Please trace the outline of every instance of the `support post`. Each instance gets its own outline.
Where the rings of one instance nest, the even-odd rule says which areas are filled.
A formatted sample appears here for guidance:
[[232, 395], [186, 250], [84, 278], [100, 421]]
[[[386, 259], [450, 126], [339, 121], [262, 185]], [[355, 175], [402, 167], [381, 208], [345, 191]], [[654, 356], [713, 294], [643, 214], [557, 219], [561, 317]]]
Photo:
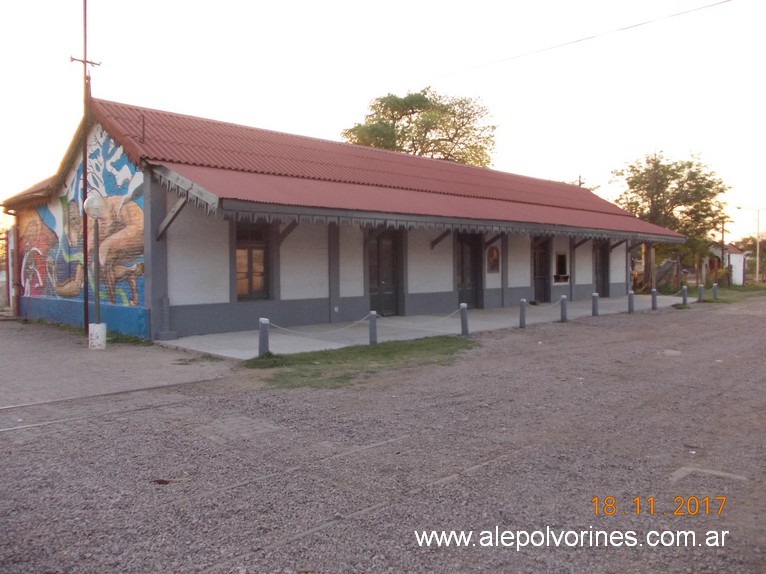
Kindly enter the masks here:
[[527, 299], [521, 298], [519, 306], [519, 328], [525, 329], [526, 325], [526, 315]]
[[718, 298], [718, 283], [714, 283], [713, 286], [713, 296], [714, 300], [717, 300]]
[[467, 303], [460, 303], [461, 328], [461, 336], [469, 336], [468, 315]]
[[635, 311], [635, 294], [632, 290], [628, 292], [628, 313], [632, 315]]
[[684, 306], [688, 305], [688, 288], [685, 284], [682, 288], [682, 301]]
[[658, 306], [657, 297], [657, 290], [658, 289], [654, 288], [651, 293], [651, 300], [652, 310], [657, 310]]
[[698, 285], [698, 302], [704, 302], [704, 285]]
[[377, 332], [377, 311], [371, 310], [369, 314], [369, 345], [375, 345], [378, 343]]
[[597, 293], [593, 293], [592, 296], [592, 316], [596, 317], [599, 316], [599, 294]]
[[561, 313], [561, 322], [565, 324], [568, 320], [567, 313], [567, 297], [566, 295], [562, 295], [560, 299]]
[[270, 322], [268, 318], [259, 318], [259, 349], [258, 356], [264, 356], [270, 352], [269, 345], [269, 336]]

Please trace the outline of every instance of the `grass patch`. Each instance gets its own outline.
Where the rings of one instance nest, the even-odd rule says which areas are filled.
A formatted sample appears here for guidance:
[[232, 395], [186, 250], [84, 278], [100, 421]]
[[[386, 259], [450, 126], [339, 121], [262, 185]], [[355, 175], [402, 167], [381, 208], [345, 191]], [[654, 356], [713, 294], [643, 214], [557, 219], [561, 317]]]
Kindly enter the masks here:
[[[716, 303], [727, 304], [743, 302], [751, 298], [766, 295], [766, 285], [762, 284], [750, 284], [743, 286], [719, 287], [718, 292], [718, 299], [714, 299], [712, 291], [706, 289], [703, 303]], [[690, 291], [690, 300], [692, 295]], [[696, 297], [693, 299], [696, 301]]]
[[275, 370], [266, 380], [270, 385], [281, 388], [337, 388], [345, 386], [357, 377], [365, 377], [381, 371], [403, 369], [426, 365], [442, 365], [451, 364], [457, 357], [458, 353], [474, 348], [478, 343], [471, 339], [453, 336], [439, 336], [405, 341], [393, 341], [381, 343], [377, 345], [359, 345], [333, 350], [284, 355], [268, 354], [242, 362], [242, 367]]

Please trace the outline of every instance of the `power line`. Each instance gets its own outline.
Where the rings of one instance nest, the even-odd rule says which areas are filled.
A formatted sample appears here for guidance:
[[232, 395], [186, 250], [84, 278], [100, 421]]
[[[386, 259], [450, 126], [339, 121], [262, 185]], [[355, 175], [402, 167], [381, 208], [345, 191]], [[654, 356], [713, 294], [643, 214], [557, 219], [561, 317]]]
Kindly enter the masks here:
[[720, 0], [720, 1], [675, 13], [659, 17], [607, 31], [597, 33], [592, 35], [561, 43], [521, 53], [494, 61], [489, 63], [462, 69], [458, 71], [445, 73], [445, 76], [483, 67], [489, 65], [494, 65], [554, 50], [568, 46], [588, 41], [612, 34], [622, 32], [656, 23], [662, 21], [725, 4], [733, 0]]

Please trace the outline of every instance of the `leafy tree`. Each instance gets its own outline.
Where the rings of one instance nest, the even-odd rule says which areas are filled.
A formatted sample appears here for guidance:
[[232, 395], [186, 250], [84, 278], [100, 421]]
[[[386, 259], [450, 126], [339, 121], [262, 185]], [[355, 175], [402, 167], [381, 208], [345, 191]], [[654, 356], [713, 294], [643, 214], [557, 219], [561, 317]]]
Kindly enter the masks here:
[[496, 126], [483, 123], [489, 114], [486, 108], [472, 99], [441, 96], [429, 87], [402, 97], [391, 94], [373, 100], [363, 123], [358, 123], [342, 132], [342, 137], [349, 143], [401, 152], [419, 156], [449, 160], [474, 166], [487, 167], [491, 164], [490, 154], [495, 148], [494, 133]]
[[710, 234], [719, 230], [725, 218], [724, 205], [720, 198], [729, 187], [697, 158], [681, 161], [669, 161], [660, 152], [646, 156], [622, 169], [613, 171], [613, 175], [624, 180], [627, 188], [616, 201], [622, 207], [644, 220], [678, 232], [686, 236], [685, 251], [697, 254], [707, 253]]

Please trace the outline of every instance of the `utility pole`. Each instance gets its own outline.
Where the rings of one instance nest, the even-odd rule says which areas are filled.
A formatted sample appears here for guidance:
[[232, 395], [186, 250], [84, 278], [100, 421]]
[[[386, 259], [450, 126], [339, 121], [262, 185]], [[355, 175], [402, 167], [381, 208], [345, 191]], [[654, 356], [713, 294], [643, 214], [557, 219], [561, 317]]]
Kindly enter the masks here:
[[[87, 191], [88, 141], [90, 85], [90, 78], [88, 72], [88, 65], [97, 66], [101, 64], [87, 60], [87, 0], [83, 0], [83, 59], [78, 59], [70, 56], [70, 62], [81, 62], [83, 66], [83, 123], [82, 162], [83, 168], [82, 179], [81, 216], [83, 249], [82, 247], [84, 285], [83, 290], [83, 326], [87, 337], [89, 329], [89, 290], [88, 269], [89, 265], [88, 240], [88, 218], [83, 207], [84, 203], [87, 198]], [[94, 296], [98, 297], [98, 285], [96, 287]]]

